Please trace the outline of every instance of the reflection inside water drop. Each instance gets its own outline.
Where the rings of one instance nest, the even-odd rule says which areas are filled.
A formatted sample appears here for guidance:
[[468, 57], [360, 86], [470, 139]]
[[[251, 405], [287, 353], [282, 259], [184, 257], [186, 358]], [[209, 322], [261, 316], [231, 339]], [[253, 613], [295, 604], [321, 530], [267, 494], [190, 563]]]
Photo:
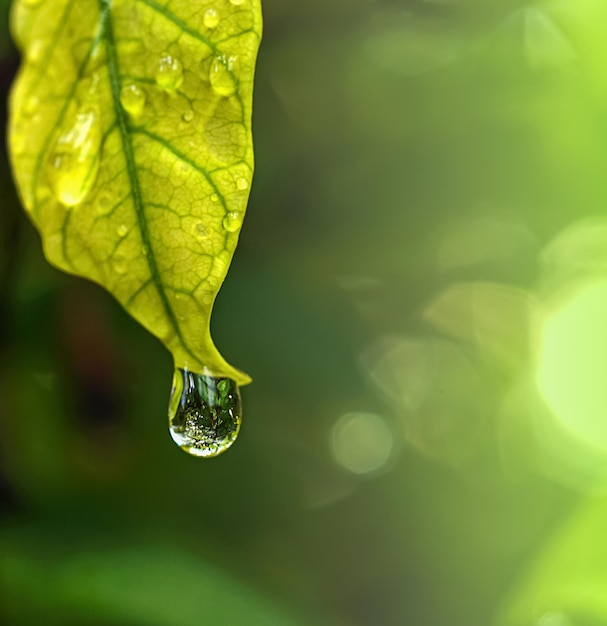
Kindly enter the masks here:
[[242, 407], [238, 385], [232, 379], [215, 377], [192, 372], [180, 368], [175, 370], [169, 408], [169, 424], [171, 436], [177, 445], [190, 454], [203, 457], [217, 456], [229, 448], [237, 438], [241, 423]]

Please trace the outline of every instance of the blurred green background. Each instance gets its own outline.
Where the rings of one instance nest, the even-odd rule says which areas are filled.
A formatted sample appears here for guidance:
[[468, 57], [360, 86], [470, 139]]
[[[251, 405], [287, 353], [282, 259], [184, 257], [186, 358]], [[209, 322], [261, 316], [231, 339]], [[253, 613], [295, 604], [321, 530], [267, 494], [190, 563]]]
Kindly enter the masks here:
[[[607, 123], [607, 4], [602, 0], [308, 0], [302, 3], [264, 0], [265, 36], [259, 57], [254, 116], [257, 170], [241, 242], [214, 313], [215, 341], [229, 361], [253, 375], [254, 384], [244, 389], [245, 419], [239, 441], [226, 455], [213, 460], [191, 459], [172, 444], [165, 419], [173, 367], [169, 355], [98, 287], [56, 271], [43, 260], [38, 237], [19, 206], [4, 152], [0, 160], [0, 624], [90, 626], [307, 625], [368, 626], [606, 626], [607, 622]], [[0, 81], [2, 109], [19, 60], [8, 35], [9, 0], [0, 0]]]

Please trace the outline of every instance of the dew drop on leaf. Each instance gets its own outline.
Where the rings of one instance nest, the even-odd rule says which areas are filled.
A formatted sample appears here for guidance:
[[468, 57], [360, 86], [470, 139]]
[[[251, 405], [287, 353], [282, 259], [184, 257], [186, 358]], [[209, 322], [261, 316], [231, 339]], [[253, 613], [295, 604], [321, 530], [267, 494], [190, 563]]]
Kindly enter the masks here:
[[248, 188], [249, 184], [246, 178], [242, 177], [238, 179], [237, 184], [237, 188], [244, 191]]
[[191, 122], [194, 118], [194, 113], [192, 109], [189, 109], [189, 110], [182, 113], [181, 118], [183, 122], [187, 123]]
[[176, 58], [170, 55], [166, 55], [159, 58], [156, 74], [156, 81], [159, 86], [164, 89], [170, 91], [178, 89], [181, 85], [183, 81], [183, 68], [181, 62]]
[[128, 232], [128, 228], [125, 224], [121, 224], [117, 229], [117, 235], [122, 238], [126, 236]]
[[225, 96], [229, 96], [234, 94], [236, 90], [236, 84], [235, 79], [232, 73], [232, 66], [236, 57], [230, 57], [227, 59], [224, 55], [215, 57], [211, 65], [209, 78], [212, 88], [218, 95]]
[[140, 116], [143, 112], [146, 101], [146, 95], [144, 90], [135, 84], [129, 84], [122, 87], [120, 94], [120, 102], [122, 106], [131, 116], [136, 117]]
[[238, 212], [233, 211], [226, 214], [223, 220], [223, 227], [229, 232], [237, 232], [241, 228], [243, 220], [243, 214]]
[[238, 385], [231, 378], [223, 378], [195, 373], [185, 369], [179, 368], [175, 370], [169, 406], [169, 429], [172, 438], [179, 447], [193, 456], [210, 457], [217, 456], [229, 448], [237, 438], [242, 418], [242, 405]]
[[204, 12], [203, 18], [203, 22], [205, 27], [211, 29], [216, 28], [219, 23], [220, 19], [219, 13], [216, 8], [211, 7]]
[[96, 179], [99, 166], [99, 150], [101, 142], [101, 132], [98, 113], [92, 109], [88, 109], [77, 114], [72, 125], [59, 135], [51, 152], [47, 168], [48, 181], [52, 192], [63, 205], [71, 207], [81, 203], [91, 189]]

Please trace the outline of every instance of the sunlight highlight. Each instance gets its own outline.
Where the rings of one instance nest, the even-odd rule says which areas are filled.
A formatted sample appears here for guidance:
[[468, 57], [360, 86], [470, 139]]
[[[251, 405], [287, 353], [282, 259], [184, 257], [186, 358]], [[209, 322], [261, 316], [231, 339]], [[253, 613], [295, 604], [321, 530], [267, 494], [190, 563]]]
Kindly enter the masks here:
[[537, 380], [541, 393], [550, 408], [566, 427], [587, 442], [607, 451], [607, 282], [599, 282], [583, 288], [547, 320], [543, 329], [541, 351]]

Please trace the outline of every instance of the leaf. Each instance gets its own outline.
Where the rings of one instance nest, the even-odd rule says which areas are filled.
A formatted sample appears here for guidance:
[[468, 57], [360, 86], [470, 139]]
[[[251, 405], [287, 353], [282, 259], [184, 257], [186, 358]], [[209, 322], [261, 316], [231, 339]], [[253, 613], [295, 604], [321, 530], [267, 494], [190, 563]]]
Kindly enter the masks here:
[[607, 585], [607, 545], [604, 540], [607, 517], [607, 500], [603, 497], [588, 500], [568, 519], [549, 541], [535, 562], [519, 583], [497, 621], [497, 626], [525, 626], [531, 624], [596, 626], [607, 623], [607, 596], [605, 592]]
[[[202, 625], [293, 626], [324, 623], [316, 618], [306, 618], [278, 599], [259, 591], [249, 581], [241, 580], [198, 558], [195, 549], [189, 552], [167, 545], [155, 543], [125, 547], [107, 546], [102, 550], [84, 544], [79, 537], [73, 538], [70, 550], [53, 541], [54, 550], [49, 552], [48, 543], [43, 545], [32, 530], [40, 531], [40, 527], [23, 532], [7, 533], [5, 528], [0, 536], [4, 555], [0, 562], [0, 594], [2, 616], [12, 624], [50, 623], [55, 624], [87, 624], [91, 623], [138, 624], [149, 626], [198, 626]], [[28, 539], [30, 543], [24, 548], [23, 541]], [[39, 550], [33, 555], [32, 544]]]
[[261, 35], [261, 0], [214, 0], [210, 2], [179, 0], [16, 0], [12, 15], [12, 32], [25, 57], [10, 99], [9, 145], [14, 173], [23, 203], [41, 234], [47, 259], [62, 270], [91, 279], [108, 289], [139, 322], [159, 338], [173, 354], [176, 366], [217, 376], [227, 376], [244, 385], [250, 378], [227, 363], [215, 348], [209, 331], [212, 306], [231, 262], [246, 208], [253, 171], [251, 116], [254, 66]]

